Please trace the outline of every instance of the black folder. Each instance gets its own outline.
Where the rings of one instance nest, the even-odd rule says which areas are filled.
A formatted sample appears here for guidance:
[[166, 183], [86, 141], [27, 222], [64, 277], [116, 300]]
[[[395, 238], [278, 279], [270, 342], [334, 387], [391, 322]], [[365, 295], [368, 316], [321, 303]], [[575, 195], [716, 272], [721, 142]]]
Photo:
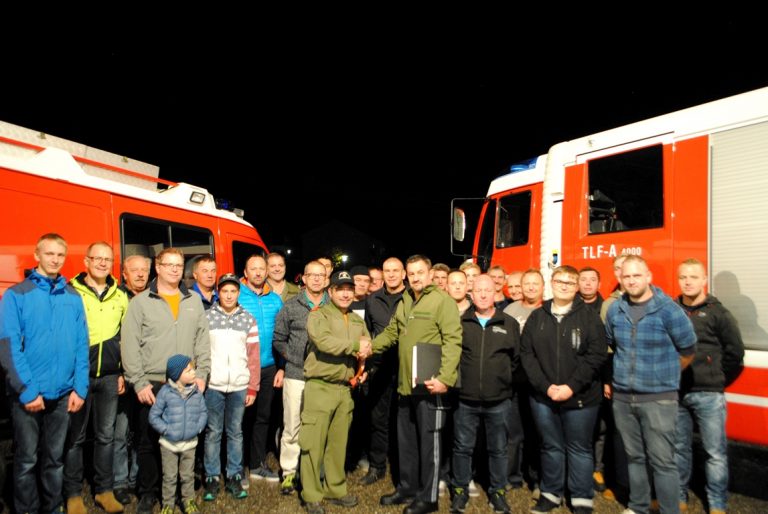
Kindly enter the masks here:
[[412, 387], [414, 394], [428, 394], [424, 381], [434, 378], [439, 374], [442, 354], [441, 349], [441, 345], [426, 343], [418, 343], [413, 347], [412, 364]]

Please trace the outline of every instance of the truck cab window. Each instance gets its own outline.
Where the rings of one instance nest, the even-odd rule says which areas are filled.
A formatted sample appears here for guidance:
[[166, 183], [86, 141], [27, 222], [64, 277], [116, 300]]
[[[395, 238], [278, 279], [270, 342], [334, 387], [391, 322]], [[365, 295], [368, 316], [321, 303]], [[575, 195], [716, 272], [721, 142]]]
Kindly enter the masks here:
[[663, 199], [663, 150], [661, 144], [592, 160], [588, 162], [589, 199], [589, 233], [593, 234], [663, 227], [664, 218]]
[[234, 271], [236, 275], [243, 276], [246, 262], [248, 258], [255, 254], [260, 254], [266, 257], [267, 252], [263, 247], [241, 241], [232, 241], [232, 251], [234, 266]]
[[121, 216], [122, 234], [122, 259], [131, 255], [138, 254], [150, 257], [153, 261], [151, 268], [151, 279], [155, 277], [154, 258], [164, 247], [175, 247], [183, 250], [186, 264], [183, 280], [186, 286], [191, 286], [192, 280], [191, 265], [196, 258], [203, 255], [214, 256], [213, 237], [209, 230], [199, 227], [184, 225], [163, 220], [126, 214]]
[[498, 213], [498, 223], [496, 237], [496, 248], [503, 248], [528, 244], [531, 209], [531, 191], [526, 191], [521, 193], [509, 195], [501, 198], [499, 202]]

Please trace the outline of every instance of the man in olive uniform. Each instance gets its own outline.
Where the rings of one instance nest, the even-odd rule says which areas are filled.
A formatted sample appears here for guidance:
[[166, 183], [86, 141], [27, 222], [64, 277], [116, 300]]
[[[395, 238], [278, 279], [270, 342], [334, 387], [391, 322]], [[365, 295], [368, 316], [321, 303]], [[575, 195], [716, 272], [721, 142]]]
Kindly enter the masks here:
[[[338, 271], [331, 278], [329, 292], [331, 302], [310, 313], [306, 322], [309, 339], [304, 367], [305, 386], [299, 443], [301, 450], [300, 475], [303, 488], [302, 497], [310, 514], [322, 514], [324, 510], [321, 503], [323, 499], [333, 504], [349, 507], [357, 506], [357, 498], [347, 493], [346, 477], [344, 469], [347, 441], [354, 406], [350, 390], [350, 379], [354, 377], [357, 365], [357, 355], [366, 356], [371, 354], [371, 345], [369, 333], [362, 318], [349, 309], [354, 297], [354, 280], [348, 271]], [[321, 466], [324, 470], [324, 480], [321, 480]]]

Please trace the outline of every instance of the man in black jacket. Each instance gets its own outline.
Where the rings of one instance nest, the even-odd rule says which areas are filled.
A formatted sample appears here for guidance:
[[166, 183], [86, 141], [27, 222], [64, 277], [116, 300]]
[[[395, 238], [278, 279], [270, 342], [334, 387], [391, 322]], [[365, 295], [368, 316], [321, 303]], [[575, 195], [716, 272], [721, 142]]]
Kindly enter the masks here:
[[725, 431], [726, 409], [724, 389], [737, 378], [741, 370], [744, 348], [740, 332], [734, 317], [715, 297], [706, 293], [707, 274], [704, 265], [696, 259], [688, 259], [678, 267], [678, 279], [682, 294], [676, 299], [691, 319], [697, 338], [694, 360], [682, 373], [676, 432], [675, 454], [680, 480], [680, 503], [687, 505], [692, 460], [691, 455], [692, 432], [694, 418], [699, 428], [703, 449], [707, 456], [705, 468], [707, 499], [711, 513], [726, 513], [728, 480], [727, 443]]
[[602, 396], [602, 388], [599, 371], [607, 356], [604, 328], [596, 312], [586, 306], [577, 294], [578, 271], [570, 266], [562, 266], [553, 270], [552, 283], [553, 299], [544, 302], [541, 308], [534, 310], [526, 321], [521, 340], [521, 361], [531, 386], [531, 410], [541, 436], [541, 495], [531, 513], [545, 513], [557, 508], [564, 500], [567, 485], [574, 514], [592, 514], [593, 507], [592, 473], [593, 469], [592, 434]]
[[519, 325], [515, 319], [494, 306], [495, 287], [493, 279], [487, 275], [481, 275], [475, 278], [472, 296], [473, 304], [461, 318], [463, 332], [460, 371], [462, 379], [458, 406], [454, 416], [453, 487], [452, 512], [463, 512], [469, 500], [468, 488], [472, 475], [471, 460], [475, 445], [477, 428], [482, 418], [485, 428], [490, 484], [488, 495], [493, 512], [510, 513], [504, 495], [507, 478], [507, 439], [511, 409], [518, 407], [513, 402], [513, 374], [519, 363]]
[[[385, 476], [389, 437], [391, 400], [394, 395], [398, 366], [397, 348], [392, 348], [383, 353], [375, 355], [365, 364], [371, 368], [365, 400], [370, 414], [370, 440], [368, 454], [370, 466], [367, 475], [360, 480], [363, 485], [371, 485]], [[389, 323], [405, 290], [405, 270], [402, 261], [394, 256], [384, 261], [382, 269], [385, 286], [367, 297], [365, 305], [365, 321], [370, 334], [374, 337], [381, 333]]]

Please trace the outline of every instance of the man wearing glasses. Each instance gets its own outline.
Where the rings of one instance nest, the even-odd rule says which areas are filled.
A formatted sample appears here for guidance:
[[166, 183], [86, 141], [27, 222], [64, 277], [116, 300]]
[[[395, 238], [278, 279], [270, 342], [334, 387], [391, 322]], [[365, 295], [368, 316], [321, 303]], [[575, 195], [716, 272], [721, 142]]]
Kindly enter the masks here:
[[165, 382], [167, 359], [177, 353], [192, 356], [196, 364], [196, 382], [201, 393], [205, 390], [207, 377], [210, 371], [210, 347], [208, 323], [200, 296], [187, 289], [181, 282], [184, 269], [184, 256], [181, 250], [176, 248], [165, 248], [155, 258], [157, 277], [150, 284], [148, 289], [137, 295], [130, 303], [121, 331], [122, 342], [121, 349], [125, 378], [134, 389], [138, 401], [136, 430], [139, 472], [137, 488], [140, 499], [137, 509], [137, 514], [150, 514], [158, 496], [160, 483], [158, 434], [149, 426], [148, 417], [156, 395]]
[[531, 385], [530, 404], [532, 413], [542, 439], [541, 450], [541, 494], [531, 513], [545, 513], [558, 508], [569, 492], [573, 514], [589, 514], [593, 512], [593, 491], [592, 475], [593, 467], [592, 434], [602, 396], [602, 387], [598, 372], [607, 356], [604, 327], [597, 313], [586, 306], [578, 294], [578, 271], [570, 266], [560, 266], [553, 271], [552, 289], [553, 297], [531, 313], [522, 332], [521, 347], [521, 362]]
[[280, 444], [280, 464], [283, 474], [283, 480], [280, 491], [285, 495], [290, 494], [295, 490], [300, 451], [298, 436], [301, 423], [302, 400], [305, 383], [304, 378], [304, 363], [308, 339], [307, 320], [310, 312], [318, 309], [329, 301], [325, 289], [326, 274], [324, 265], [317, 261], [311, 261], [305, 266], [303, 278], [305, 289], [287, 301], [277, 315], [273, 337], [273, 345], [284, 361], [284, 375], [282, 396], [283, 410], [283, 429]]
[[89, 334], [90, 353], [90, 370], [89, 393], [84, 408], [71, 416], [64, 466], [64, 496], [67, 502], [67, 512], [71, 514], [87, 514], [82, 495], [83, 473], [83, 447], [90, 414], [93, 420], [94, 440], [93, 460], [95, 501], [108, 513], [123, 512], [123, 506], [115, 497], [113, 490], [113, 446], [118, 397], [126, 388], [121, 374], [120, 339], [120, 326], [129, 306], [126, 293], [119, 289], [117, 280], [110, 274], [114, 260], [113, 251], [107, 242], [95, 242], [88, 247], [84, 261], [86, 270], [72, 279], [71, 284], [80, 295], [84, 304]]

